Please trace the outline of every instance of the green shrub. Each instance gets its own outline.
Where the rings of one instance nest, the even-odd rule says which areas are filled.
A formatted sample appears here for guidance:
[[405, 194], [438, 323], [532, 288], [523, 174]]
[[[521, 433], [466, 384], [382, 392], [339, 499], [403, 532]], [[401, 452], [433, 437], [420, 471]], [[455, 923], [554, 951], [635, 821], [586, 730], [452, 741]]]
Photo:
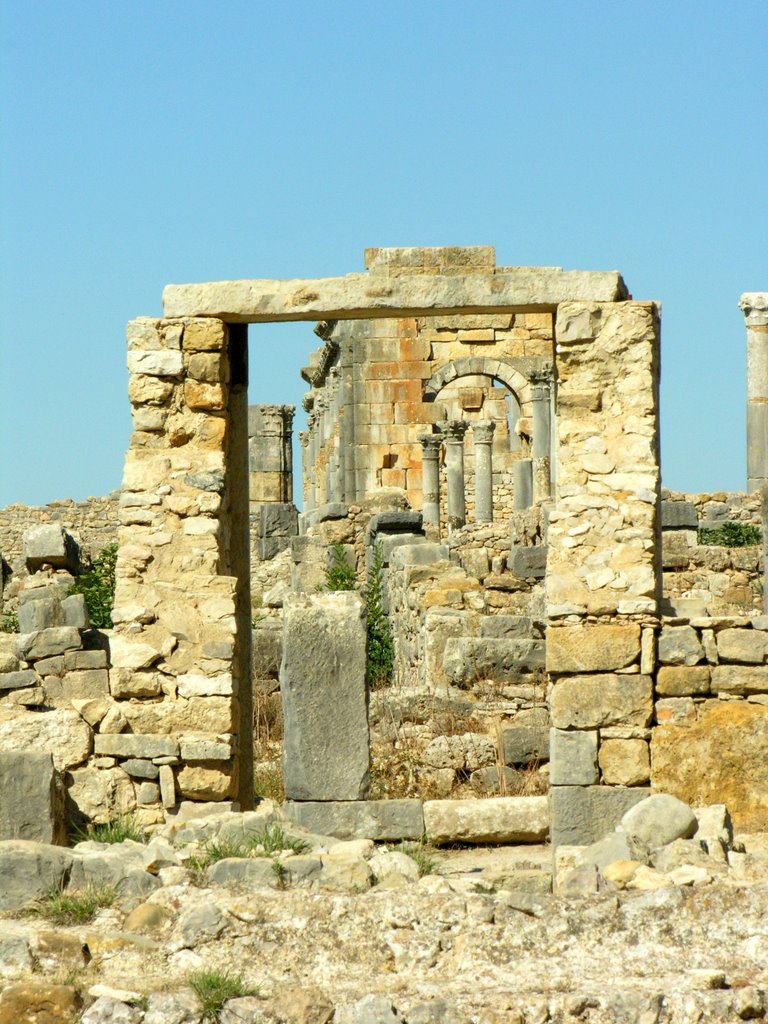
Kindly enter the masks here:
[[205, 841], [198, 852], [187, 859], [187, 866], [195, 870], [203, 870], [213, 863], [224, 859], [237, 858], [244, 859], [260, 857], [272, 857], [277, 851], [290, 850], [299, 854], [309, 848], [307, 842], [287, 834], [279, 823], [274, 823], [263, 830], [244, 837], [219, 837]]
[[0, 617], [0, 632], [7, 633], [18, 633], [19, 631], [18, 618], [16, 613], [8, 613]]
[[698, 529], [698, 544], [703, 545], [714, 545], [732, 548], [755, 545], [761, 543], [762, 535], [760, 528], [754, 525], [733, 521], [725, 521], [721, 527], [711, 529], [703, 528]]
[[91, 625], [97, 629], [111, 628], [113, 624], [111, 614], [114, 602], [115, 586], [115, 571], [117, 555], [117, 544], [113, 543], [104, 548], [93, 561], [91, 568], [77, 579], [69, 592], [84, 594]]
[[42, 917], [58, 925], [71, 925], [88, 923], [93, 919], [99, 909], [112, 906], [117, 897], [117, 888], [109, 885], [89, 885], [82, 891], [63, 891], [58, 887], [53, 888], [30, 909], [29, 914]]
[[256, 990], [247, 986], [242, 975], [219, 969], [193, 971], [187, 978], [187, 983], [201, 1003], [203, 1021], [215, 1024], [220, 1021], [222, 1009], [228, 1000], [258, 994]]
[[338, 543], [332, 546], [330, 565], [325, 569], [326, 587], [327, 591], [349, 591], [356, 589], [356, 575], [354, 567], [348, 563], [346, 547], [342, 544]]
[[367, 606], [367, 666], [368, 684], [372, 689], [391, 683], [394, 675], [394, 646], [389, 618], [384, 609], [383, 576], [383, 552], [380, 543], [374, 546], [373, 560], [369, 573], [364, 595]]
[[90, 841], [112, 844], [119, 844], [126, 840], [131, 840], [142, 843], [146, 841], [145, 833], [132, 814], [126, 814], [105, 823], [89, 823], [84, 830], [76, 829], [72, 837], [75, 842]]

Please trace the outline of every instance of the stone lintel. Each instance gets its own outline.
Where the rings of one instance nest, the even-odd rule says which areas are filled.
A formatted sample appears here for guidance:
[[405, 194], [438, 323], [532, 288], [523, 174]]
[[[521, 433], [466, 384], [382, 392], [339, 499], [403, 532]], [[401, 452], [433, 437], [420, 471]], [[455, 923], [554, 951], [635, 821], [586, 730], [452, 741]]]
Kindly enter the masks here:
[[451, 275], [422, 273], [395, 277], [364, 273], [311, 280], [244, 280], [167, 285], [163, 291], [164, 317], [216, 317], [228, 322], [261, 323], [329, 319], [364, 319], [368, 317], [401, 317], [450, 314], [460, 312], [469, 314], [508, 311], [552, 311], [559, 303], [570, 300], [604, 302], [619, 301], [627, 297], [626, 287], [618, 271], [566, 271], [559, 268], [520, 267], [497, 272]]

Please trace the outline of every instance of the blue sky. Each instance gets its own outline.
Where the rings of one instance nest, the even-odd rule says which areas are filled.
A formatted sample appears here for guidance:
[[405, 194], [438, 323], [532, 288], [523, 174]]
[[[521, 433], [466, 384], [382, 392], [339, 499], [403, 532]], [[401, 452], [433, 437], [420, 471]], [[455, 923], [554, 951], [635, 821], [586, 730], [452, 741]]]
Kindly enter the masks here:
[[[164, 283], [246, 277], [315, 277], [361, 270], [365, 246], [495, 244], [499, 263], [621, 270], [635, 298], [662, 300], [662, 466], [665, 485], [686, 491], [744, 488], [745, 330], [737, 302], [742, 291], [768, 289], [768, 134], [766, 130], [768, 7], [764, 1], [506, 2], [435, 0], [251, 2], [6, 0], [0, 8], [0, 185], [2, 241], [0, 251], [0, 506], [106, 493], [119, 485], [130, 426], [123, 327], [133, 316], [159, 314]], [[316, 340], [308, 324], [251, 327], [251, 401], [300, 402], [304, 388], [297, 371]]]

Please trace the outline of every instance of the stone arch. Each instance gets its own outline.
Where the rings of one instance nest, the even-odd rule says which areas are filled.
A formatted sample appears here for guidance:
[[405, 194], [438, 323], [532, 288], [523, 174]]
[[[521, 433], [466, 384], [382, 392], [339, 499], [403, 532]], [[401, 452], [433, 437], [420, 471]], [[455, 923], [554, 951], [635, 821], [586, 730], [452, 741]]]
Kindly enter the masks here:
[[454, 360], [437, 370], [426, 384], [424, 390], [424, 402], [433, 402], [444, 387], [461, 377], [475, 375], [487, 376], [500, 381], [515, 395], [521, 408], [529, 403], [532, 397], [530, 381], [519, 371], [503, 360], [476, 356], [470, 356]]

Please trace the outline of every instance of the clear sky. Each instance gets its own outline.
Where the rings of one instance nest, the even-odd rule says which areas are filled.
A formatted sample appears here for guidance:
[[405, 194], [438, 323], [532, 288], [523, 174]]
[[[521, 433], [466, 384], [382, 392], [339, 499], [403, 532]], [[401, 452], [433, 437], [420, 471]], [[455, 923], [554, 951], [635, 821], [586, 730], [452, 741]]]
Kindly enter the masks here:
[[[768, 4], [763, 0], [561, 0], [375, 0], [225, 0], [110, 0], [1, 0], [0, 54], [2, 247], [0, 251], [0, 506], [103, 494], [119, 486], [130, 426], [123, 327], [134, 316], [160, 314], [163, 284], [246, 277], [316, 277], [362, 270], [365, 246], [495, 244], [499, 263], [621, 270], [635, 298], [662, 300], [662, 466], [665, 485], [682, 490], [742, 489], [745, 485], [745, 329], [737, 304], [741, 291], [768, 289], [768, 55]], [[316, 340], [308, 324], [251, 327], [251, 401], [299, 402], [305, 388], [297, 373]]]

